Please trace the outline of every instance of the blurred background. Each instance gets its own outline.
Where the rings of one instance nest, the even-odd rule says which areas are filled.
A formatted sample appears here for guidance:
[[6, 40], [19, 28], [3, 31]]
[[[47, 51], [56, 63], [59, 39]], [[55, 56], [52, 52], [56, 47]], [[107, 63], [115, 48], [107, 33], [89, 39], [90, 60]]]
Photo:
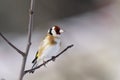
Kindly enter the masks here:
[[[56, 60], [56, 62], [52, 62], [48, 64], [47, 63], [47, 68], [43, 67], [39, 69], [33, 74], [29, 74], [25, 75], [24, 80], [120, 80], [120, 35], [119, 37], [120, 31], [120, 0], [35, 0], [35, 4], [34, 25], [32, 37], [32, 43], [26, 66], [26, 69], [30, 69], [32, 65], [31, 62], [32, 61], [37, 50], [40, 42], [44, 37], [45, 36], [47, 31], [52, 25], [56, 25], [61, 26], [64, 31], [65, 31], [62, 35], [62, 46], [61, 50], [62, 50], [67, 46], [70, 44], [74, 44], [74, 47], [70, 49], [67, 51]], [[0, 0], [0, 32], [2, 32], [7, 38], [10, 41], [15, 45], [21, 50], [25, 51], [26, 46], [27, 42], [27, 36], [28, 16], [28, 12], [30, 1], [31, 0]], [[17, 80], [19, 76], [20, 70], [21, 69], [22, 57], [12, 48], [0, 37], [0, 80]]]

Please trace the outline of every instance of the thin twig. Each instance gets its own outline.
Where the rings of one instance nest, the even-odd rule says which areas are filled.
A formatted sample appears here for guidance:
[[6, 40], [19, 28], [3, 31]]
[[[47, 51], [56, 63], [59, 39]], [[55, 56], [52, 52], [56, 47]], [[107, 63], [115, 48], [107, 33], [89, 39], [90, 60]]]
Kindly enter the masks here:
[[32, 71], [37, 69], [40, 68], [45, 65], [49, 62], [52, 61], [56, 61], [54, 60], [58, 57], [70, 48], [73, 47], [73, 44], [70, 45], [65, 48], [65, 49], [55, 56], [52, 57], [46, 61], [43, 62], [43, 63], [36, 67], [25, 71], [25, 74], [29, 72], [33, 72]]
[[9, 45], [13, 48], [20, 54], [23, 56], [25, 56], [25, 53], [23, 52], [15, 46], [8, 40], [7, 39], [1, 32], [0, 35]]
[[33, 25], [33, 12], [34, 14], [33, 9], [35, 7], [33, 7], [35, 3], [35, 0], [31, 0], [29, 12], [29, 17], [28, 30], [28, 42], [26, 48], [26, 53], [25, 51], [26, 56], [24, 57], [23, 58], [21, 71], [19, 80], [22, 80], [24, 76], [24, 72], [27, 58], [31, 44], [31, 37]]

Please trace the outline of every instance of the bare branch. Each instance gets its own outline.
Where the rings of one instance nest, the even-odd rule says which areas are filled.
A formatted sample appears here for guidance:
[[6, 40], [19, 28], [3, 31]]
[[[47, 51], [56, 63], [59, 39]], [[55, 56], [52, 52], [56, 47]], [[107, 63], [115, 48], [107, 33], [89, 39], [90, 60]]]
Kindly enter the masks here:
[[66, 51], [70, 48], [73, 47], [73, 44], [70, 45], [65, 48], [65, 49], [55, 56], [51, 57], [52, 58], [48, 60], [43, 62], [43, 63], [36, 67], [25, 71], [25, 74], [29, 72], [33, 72], [32, 71], [37, 69], [40, 68], [45, 65], [49, 62], [51, 61], [55, 61], [56, 57], [57, 58]]
[[20, 54], [24, 57], [25, 55], [25, 53], [21, 51], [21, 50], [16, 47], [8, 40], [7, 39], [1, 32], [0, 35], [9, 45], [13, 48]]
[[34, 11], [33, 10], [33, 6], [35, 2], [34, 1], [36, 0], [31, 0], [29, 12], [29, 18], [28, 31], [28, 43], [26, 49], [26, 54], [28, 54], [31, 43], [31, 37], [33, 26], [33, 15]]
[[29, 13], [29, 17], [28, 30], [28, 42], [26, 48], [26, 53], [25, 51], [26, 56], [24, 57], [23, 58], [21, 71], [19, 80], [22, 80], [24, 76], [24, 73], [26, 62], [28, 55], [31, 44], [31, 37], [33, 25], [33, 15], [34, 11], [33, 13], [33, 8], [35, 1], [36, 0], [31, 0], [30, 5]]

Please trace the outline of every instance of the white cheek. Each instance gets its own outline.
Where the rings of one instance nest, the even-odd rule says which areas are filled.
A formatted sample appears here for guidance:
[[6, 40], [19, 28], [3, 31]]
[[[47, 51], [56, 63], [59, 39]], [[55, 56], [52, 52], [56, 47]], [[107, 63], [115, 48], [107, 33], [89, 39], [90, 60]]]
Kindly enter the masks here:
[[56, 32], [53, 30], [52, 31], [53, 36], [57, 36]]
[[58, 37], [61, 35], [57, 34], [53, 29], [52, 32], [53, 36]]

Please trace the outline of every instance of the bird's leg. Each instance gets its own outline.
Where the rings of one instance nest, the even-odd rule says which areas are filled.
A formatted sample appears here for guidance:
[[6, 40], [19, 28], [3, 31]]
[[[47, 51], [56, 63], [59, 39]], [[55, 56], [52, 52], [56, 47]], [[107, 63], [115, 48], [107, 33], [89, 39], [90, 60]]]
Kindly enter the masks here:
[[43, 59], [45, 58], [41, 59], [43, 60], [44, 67], [48, 68], [47, 67], [45, 63], [46, 61]]
[[52, 56], [52, 61], [55, 61], [55, 56]]

